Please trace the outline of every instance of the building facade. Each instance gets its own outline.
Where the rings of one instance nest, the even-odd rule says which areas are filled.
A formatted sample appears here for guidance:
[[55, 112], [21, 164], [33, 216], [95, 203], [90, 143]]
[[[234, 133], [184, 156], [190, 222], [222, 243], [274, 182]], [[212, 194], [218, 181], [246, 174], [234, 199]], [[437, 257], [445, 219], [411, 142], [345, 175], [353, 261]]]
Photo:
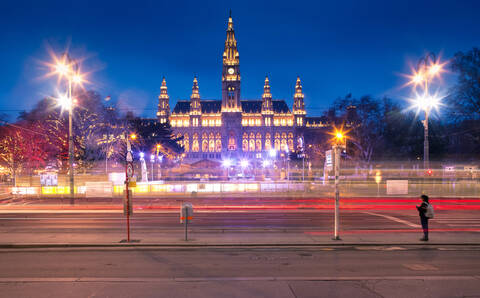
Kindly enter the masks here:
[[261, 99], [253, 100], [241, 100], [241, 78], [239, 54], [231, 15], [228, 20], [223, 58], [222, 73], [222, 98], [217, 100], [209, 100], [201, 99], [198, 80], [195, 76], [193, 80], [192, 92], [189, 100], [179, 100], [170, 114], [169, 99], [165, 77], [163, 80], [159, 97], [157, 117], [161, 123], [169, 122], [176, 137], [184, 136], [181, 142], [185, 150], [184, 161], [193, 162], [205, 159], [221, 160], [226, 159], [255, 158], [260, 159], [265, 157], [274, 149], [278, 151], [296, 151], [303, 150], [304, 143], [303, 138], [304, 129], [315, 122], [315, 126], [320, 125], [312, 119], [306, 118], [306, 113], [300, 77], [297, 78], [293, 97], [293, 105], [291, 110], [284, 100], [274, 99], [271, 93], [269, 80], [266, 76], [264, 83], [264, 91]]

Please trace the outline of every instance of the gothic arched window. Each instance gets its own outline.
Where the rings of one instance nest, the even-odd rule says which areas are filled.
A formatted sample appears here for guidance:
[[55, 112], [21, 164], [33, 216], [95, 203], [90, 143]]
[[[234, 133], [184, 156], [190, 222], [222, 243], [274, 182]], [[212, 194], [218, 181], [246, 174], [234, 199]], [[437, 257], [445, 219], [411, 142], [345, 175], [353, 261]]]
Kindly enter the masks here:
[[255, 151], [255, 139], [253, 138], [251, 138], [249, 142], [249, 151], [253, 151], [251, 152]]
[[193, 152], [198, 152], [199, 150], [199, 146], [198, 135], [196, 132], [193, 136], [192, 149]]
[[236, 144], [235, 135], [232, 131], [229, 133], [228, 146], [228, 150], [236, 150]]
[[206, 139], [202, 139], [202, 152], [208, 152], [208, 140]]
[[242, 141], [242, 150], [245, 152], [249, 151], [248, 150], [248, 139], [244, 138]]

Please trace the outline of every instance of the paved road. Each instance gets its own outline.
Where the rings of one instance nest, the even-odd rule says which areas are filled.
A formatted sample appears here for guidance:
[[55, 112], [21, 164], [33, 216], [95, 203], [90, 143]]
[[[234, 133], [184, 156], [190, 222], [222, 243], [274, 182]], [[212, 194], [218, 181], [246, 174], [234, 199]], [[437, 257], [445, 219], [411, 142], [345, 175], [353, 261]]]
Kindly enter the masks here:
[[[333, 223], [333, 210], [276, 210], [266, 211], [251, 210], [223, 211], [203, 211], [195, 212], [192, 228], [199, 229], [233, 229], [251, 228], [317, 230], [330, 230]], [[91, 211], [76, 213], [68, 211], [48, 211], [34, 212], [0, 212], [0, 228], [3, 232], [12, 231], [42, 231], [67, 229], [72, 232], [91, 230], [109, 230], [122, 229], [126, 218], [119, 211], [107, 212], [100, 211], [96, 212]], [[411, 210], [341, 210], [341, 222], [343, 230], [402, 229], [407, 228], [420, 228], [417, 210], [411, 208]], [[179, 213], [175, 211], [136, 211], [131, 218], [132, 227], [139, 231], [146, 231], [161, 229], [181, 229], [182, 227], [179, 222]], [[445, 229], [480, 228], [480, 218], [477, 210], [441, 210], [436, 212], [435, 219], [430, 221], [432, 229]]]
[[259, 249], [223, 248], [219, 249], [179, 248], [164, 249], [152, 248], [80, 249], [30, 249], [0, 250], [0, 297], [230, 297], [432, 297], [480, 297], [480, 248], [476, 246], [422, 248], [386, 247], [326, 247], [313, 249], [297, 248], [267, 248]]
[[[304, 243], [308, 241], [319, 241], [330, 238], [333, 227], [333, 214], [331, 210], [279, 210], [275, 211], [203, 211], [195, 213], [193, 222], [189, 229], [194, 238], [205, 243], [214, 243], [218, 240], [223, 243], [254, 243], [258, 241], [262, 243]], [[125, 237], [126, 221], [124, 216], [117, 211], [106, 213], [102, 211], [98, 213], [68, 213], [68, 211], [42, 211], [42, 213], [0, 213], [0, 231], [3, 235], [0, 243], [98, 243], [117, 242]], [[420, 236], [420, 228], [418, 216], [415, 210], [342, 210], [341, 215], [341, 232], [347, 240], [353, 237], [359, 241], [368, 241], [368, 236], [395, 242], [401, 238], [400, 233], [405, 234], [404, 241], [417, 241]], [[163, 243], [181, 240], [183, 227], [179, 222], [179, 215], [175, 212], [163, 212], [139, 211], [131, 218], [132, 237], [144, 243]], [[480, 243], [480, 218], [477, 210], [439, 210], [430, 224], [432, 232], [432, 240], [440, 239], [443, 234], [454, 235], [456, 243]]]

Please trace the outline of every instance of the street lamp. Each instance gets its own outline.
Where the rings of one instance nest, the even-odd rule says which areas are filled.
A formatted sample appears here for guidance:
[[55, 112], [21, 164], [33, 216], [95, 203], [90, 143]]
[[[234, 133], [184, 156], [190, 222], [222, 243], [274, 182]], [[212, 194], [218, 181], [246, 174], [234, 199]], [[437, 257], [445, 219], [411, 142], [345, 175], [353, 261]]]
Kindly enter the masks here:
[[72, 114], [73, 112], [74, 100], [72, 97], [72, 93], [73, 85], [78, 85], [84, 82], [83, 77], [80, 73], [77, 62], [68, 55], [68, 53], [65, 53], [60, 61], [55, 58], [56, 62], [53, 66], [54, 72], [58, 75], [60, 79], [65, 78], [67, 81], [67, 89], [66, 94], [61, 95], [57, 100], [59, 105], [64, 109], [68, 111], [69, 127], [68, 143], [69, 171], [70, 199], [70, 204], [74, 205], [74, 174], [73, 163], [74, 157], [73, 134]]
[[249, 164], [248, 160], [244, 159], [243, 160], [242, 159], [240, 163], [242, 170], [242, 175], [244, 179], [245, 177], [245, 171], [244, 173], [245, 168], [247, 168]]
[[229, 159], [224, 159], [222, 163], [225, 168], [226, 168], [227, 174], [227, 181], [229, 178], [229, 170], [232, 164], [231, 160]]
[[158, 158], [158, 163], [159, 167], [158, 170], [159, 168], [158, 175], [158, 179], [160, 180], [162, 177], [162, 167], [163, 159], [163, 155], [159, 155]]
[[340, 155], [341, 149], [345, 147], [345, 142], [346, 138], [345, 133], [341, 130], [335, 129], [334, 133], [332, 133], [334, 137], [332, 149], [334, 153], [334, 157], [335, 183], [335, 198], [334, 231], [334, 236], [333, 240], [340, 240], [339, 233], [339, 224], [340, 226], [339, 217], [339, 185], [340, 163]]
[[152, 181], [154, 181], [154, 171], [155, 155], [153, 154], [150, 155], [151, 169]]
[[[429, 161], [429, 129], [428, 124], [430, 111], [439, 104], [440, 101], [437, 95], [431, 95], [429, 90], [430, 84], [435, 77], [439, 76], [443, 69], [444, 64], [440, 63], [435, 54], [430, 52], [419, 60], [409, 83], [413, 84], [416, 97], [413, 101], [414, 101], [415, 106], [424, 111], [425, 115], [425, 120], [421, 121], [424, 127], [424, 171], [426, 171], [430, 168]], [[420, 86], [423, 90], [423, 95], [419, 95], [416, 91], [416, 86]]]

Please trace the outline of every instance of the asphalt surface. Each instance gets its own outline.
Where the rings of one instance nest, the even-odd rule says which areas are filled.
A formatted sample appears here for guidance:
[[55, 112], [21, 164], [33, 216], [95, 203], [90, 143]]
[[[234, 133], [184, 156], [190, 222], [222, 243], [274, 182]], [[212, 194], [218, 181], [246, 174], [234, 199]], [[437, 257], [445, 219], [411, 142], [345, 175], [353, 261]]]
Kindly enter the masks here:
[[[262, 211], [250, 210], [224, 211], [207, 211], [195, 212], [191, 227], [198, 230], [218, 229], [222, 230], [261, 229], [274, 229], [298, 231], [300, 230], [311, 231], [331, 230], [333, 223], [333, 211], [329, 210], [266, 210]], [[75, 213], [68, 211], [42, 211], [41, 213], [29, 212], [24, 213], [14, 211], [10, 212], [0, 213], [0, 232], [50, 232], [54, 233], [66, 230], [71, 233], [114, 231], [124, 229], [125, 217], [120, 211], [108, 212], [95, 212]], [[373, 210], [341, 210], [341, 222], [342, 230], [349, 231], [403, 229], [420, 227], [418, 212], [413, 208], [409, 210]], [[148, 232], [174, 230], [183, 228], [179, 221], [179, 211], [150, 211], [136, 211], [131, 218], [131, 227], [140, 232]], [[431, 229], [454, 230], [480, 228], [480, 218], [477, 210], [439, 210], [430, 222]]]
[[412, 248], [383, 246], [385, 247], [327, 247], [311, 249], [299, 248], [255, 248], [204, 248], [172, 248], [168, 249], [146, 248], [84, 249], [30, 249], [0, 250], [0, 297], [7, 297], [297, 297], [480, 297], [480, 247], [430, 247]]

